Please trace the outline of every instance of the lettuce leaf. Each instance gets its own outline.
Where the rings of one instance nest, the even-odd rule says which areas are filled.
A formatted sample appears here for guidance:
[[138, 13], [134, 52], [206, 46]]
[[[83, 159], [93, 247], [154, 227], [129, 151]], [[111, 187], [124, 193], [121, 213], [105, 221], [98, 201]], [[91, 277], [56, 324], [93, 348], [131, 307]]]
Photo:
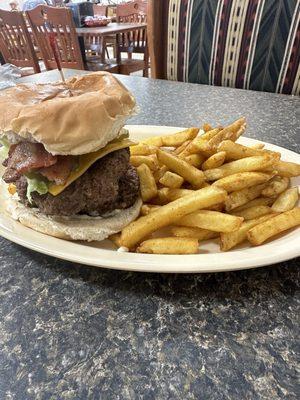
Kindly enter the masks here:
[[28, 199], [31, 204], [32, 200], [31, 193], [35, 191], [42, 195], [42, 194], [46, 194], [48, 191], [48, 187], [49, 183], [45, 178], [38, 174], [34, 173], [29, 173], [31, 174], [26, 174], [27, 184], [27, 192], [26, 194]]
[[8, 157], [8, 155], [10, 144], [6, 139], [2, 138], [1, 140], [0, 138], [0, 142], [2, 146], [0, 148], [0, 160], [3, 161]]

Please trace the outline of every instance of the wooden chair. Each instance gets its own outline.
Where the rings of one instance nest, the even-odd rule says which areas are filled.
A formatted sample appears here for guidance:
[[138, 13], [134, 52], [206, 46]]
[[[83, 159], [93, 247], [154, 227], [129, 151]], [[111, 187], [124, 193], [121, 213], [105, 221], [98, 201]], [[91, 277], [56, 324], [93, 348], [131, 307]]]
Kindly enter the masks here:
[[40, 5], [35, 8], [26, 12], [27, 17], [34, 35], [39, 47], [47, 70], [55, 69], [57, 67], [49, 41], [48, 33], [55, 33], [58, 46], [60, 53], [61, 63], [63, 68], [78, 69], [85, 69], [85, 68], [71, 11], [67, 8], [59, 8]]
[[94, 16], [103, 16], [107, 17], [108, 7], [104, 5], [102, 5], [94, 4], [93, 6]]
[[40, 48], [45, 65], [47, 70], [49, 70], [57, 68], [52, 49], [51, 49], [47, 33], [55, 33], [56, 39], [60, 54], [61, 64], [63, 68], [97, 70], [117, 70], [116, 66], [107, 64], [101, 64], [99, 58], [94, 56], [84, 60], [84, 49], [81, 50], [71, 10], [67, 8], [58, 8], [40, 5], [35, 8], [26, 12], [30, 25], [36, 40]]
[[[120, 67], [120, 73], [127, 74], [141, 70], [143, 70], [143, 76], [148, 77], [149, 61], [149, 56], [147, 40], [147, 28], [128, 32], [119, 35], [119, 39], [117, 45], [119, 52], [126, 52], [128, 55], [128, 59], [122, 59]], [[116, 10], [116, 14], [117, 22], [121, 23], [136, 22], [140, 23], [147, 22], [147, 11], [148, 3], [145, 1], [139, 0], [117, 5]], [[143, 60], [139, 59], [132, 59], [132, 53], [139, 53], [144, 54]]]
[[6, 63], [10, 63], [22, 68], [30, 68], [32, 73], [37, 73], [41, 72], [36, 54], [23, 16], [21, 12], [0, 10], [0, 50]]
[[[296, 1], [284, 0], [276, 2], [272, 0], [241, 2], [239, 7], [233, 7], [231, 2], [227, 1], [205, 2], [196, 2], [192, 0], [171, 0], [165, 1], [149, 0], [148, 25], [148, 35], [152, 77], [157, 78], [204, 84], [224, 86], [289, 94], [300, 94], [299, 68], [300, 54], [300, 30], [298, 22], [299, 8]], [[278, 21], [273, 23], [269, 21]]]

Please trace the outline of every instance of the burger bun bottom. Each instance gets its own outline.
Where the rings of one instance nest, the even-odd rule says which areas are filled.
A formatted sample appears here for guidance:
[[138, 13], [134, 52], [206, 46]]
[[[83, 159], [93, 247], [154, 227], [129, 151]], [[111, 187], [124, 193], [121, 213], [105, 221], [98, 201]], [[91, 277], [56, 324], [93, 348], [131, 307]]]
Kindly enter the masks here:
[[122, 210], [117, 210], [108, 217], [94, 217], [86, 215], [79, 215], [71, 217], [55, 216], [48, 216], [42, 213], [36, 208], [30, 208], [25, 206], [16, 199], [10, 196], [6, 203], [7, 212], [16, 220], [22, 224], [32, 229], [45, 234], [59, 238], [69, 240], [92, 241], [100, 241], [106, 239], [112, 234], [120, 231], [131, 222], [138, 217], [142, 203], [139, 198], [132, 207]]

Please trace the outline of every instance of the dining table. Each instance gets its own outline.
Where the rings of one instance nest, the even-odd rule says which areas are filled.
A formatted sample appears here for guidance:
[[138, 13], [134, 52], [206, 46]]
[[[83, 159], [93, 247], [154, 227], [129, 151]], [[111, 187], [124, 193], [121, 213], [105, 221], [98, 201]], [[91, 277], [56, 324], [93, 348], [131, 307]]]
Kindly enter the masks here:
[[[183, 274], [137, 273], [85, 266], [38, 253], [0, 237], [0, 342], [0, 399], [101, 399], [106, 400], [129, 399], [195, 399], [199, 400], [282, 399], [299, 399], [299, 351], [300, 257], [268, 266], [233, 272], [198, 274]], [[207, 122], [213, 125], [227, 124], [242, 115], [247, 119], [247, 136], [284, 147], [296, 152], [300, 151], [299, 117], [300, 103], [299, 97], [271, 93], [118, 75], [119, 80], [135, 95], [140, 111], [129, 120], [129, 124], [187, 127], [200, 126]], [[57, 70], [21, 78], [19, 82], [40, 83], [60, 80]], [[66, 78], [86, 73], [86, 71], [64, 70]], [[233, 251], [232, 264], [236, 261]]]
[[[120, 23], [116, 22], [112, 22], [105, 26], [97, 27], [79, 27], [75, 29], [79, 38], [85, 42], [93, 37], [100, 50], [101, 58], [101, 63], [105, 64], [105, 57], [104, 44], [105, 38], [111, 37], [115, 37], [117, 42], [118, 42], [120, 35], [127, 32], [134, 31], [144, 30], [148, 27], [146, 22], [130, 22], [126, 23], [124, 22]], [[118, 46], [116, 46], [116, 63], [120, 65], [121, 59], [121, 55], [118, 50]]]

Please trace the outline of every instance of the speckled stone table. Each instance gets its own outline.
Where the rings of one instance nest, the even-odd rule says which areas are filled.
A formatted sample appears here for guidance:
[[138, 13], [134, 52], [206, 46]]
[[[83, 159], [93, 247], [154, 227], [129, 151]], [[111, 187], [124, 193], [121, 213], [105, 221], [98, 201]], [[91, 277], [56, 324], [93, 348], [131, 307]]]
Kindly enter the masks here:
[[[166, 275], [118, 272], [82, 266], [38, 254], [0, 238], [0, 399], [99, 399], [103, 400], [144, 399], [231, 399], [299, 399], [297, 369], [299, 362], [299, 259], [263, 268], [231, 273], [199, 275]], [[135, 95], [140, 105], [140, 114], [131, 119], [131, 123], [181, 126], [198, 125], [206, 121], [213, 123], [226, 123], [241, 115], [246, 115], [249, 125], [248, 136], [278, 144], [299, 152], [300, 146], [299, 120], [300, 98], [230, 89], [148, 80], [136, 77], [120, 77]], [[38, 75], [39, 81], [57, 78], [56, 72]], [[66, 71], [67, 75], [75, 72]]]

